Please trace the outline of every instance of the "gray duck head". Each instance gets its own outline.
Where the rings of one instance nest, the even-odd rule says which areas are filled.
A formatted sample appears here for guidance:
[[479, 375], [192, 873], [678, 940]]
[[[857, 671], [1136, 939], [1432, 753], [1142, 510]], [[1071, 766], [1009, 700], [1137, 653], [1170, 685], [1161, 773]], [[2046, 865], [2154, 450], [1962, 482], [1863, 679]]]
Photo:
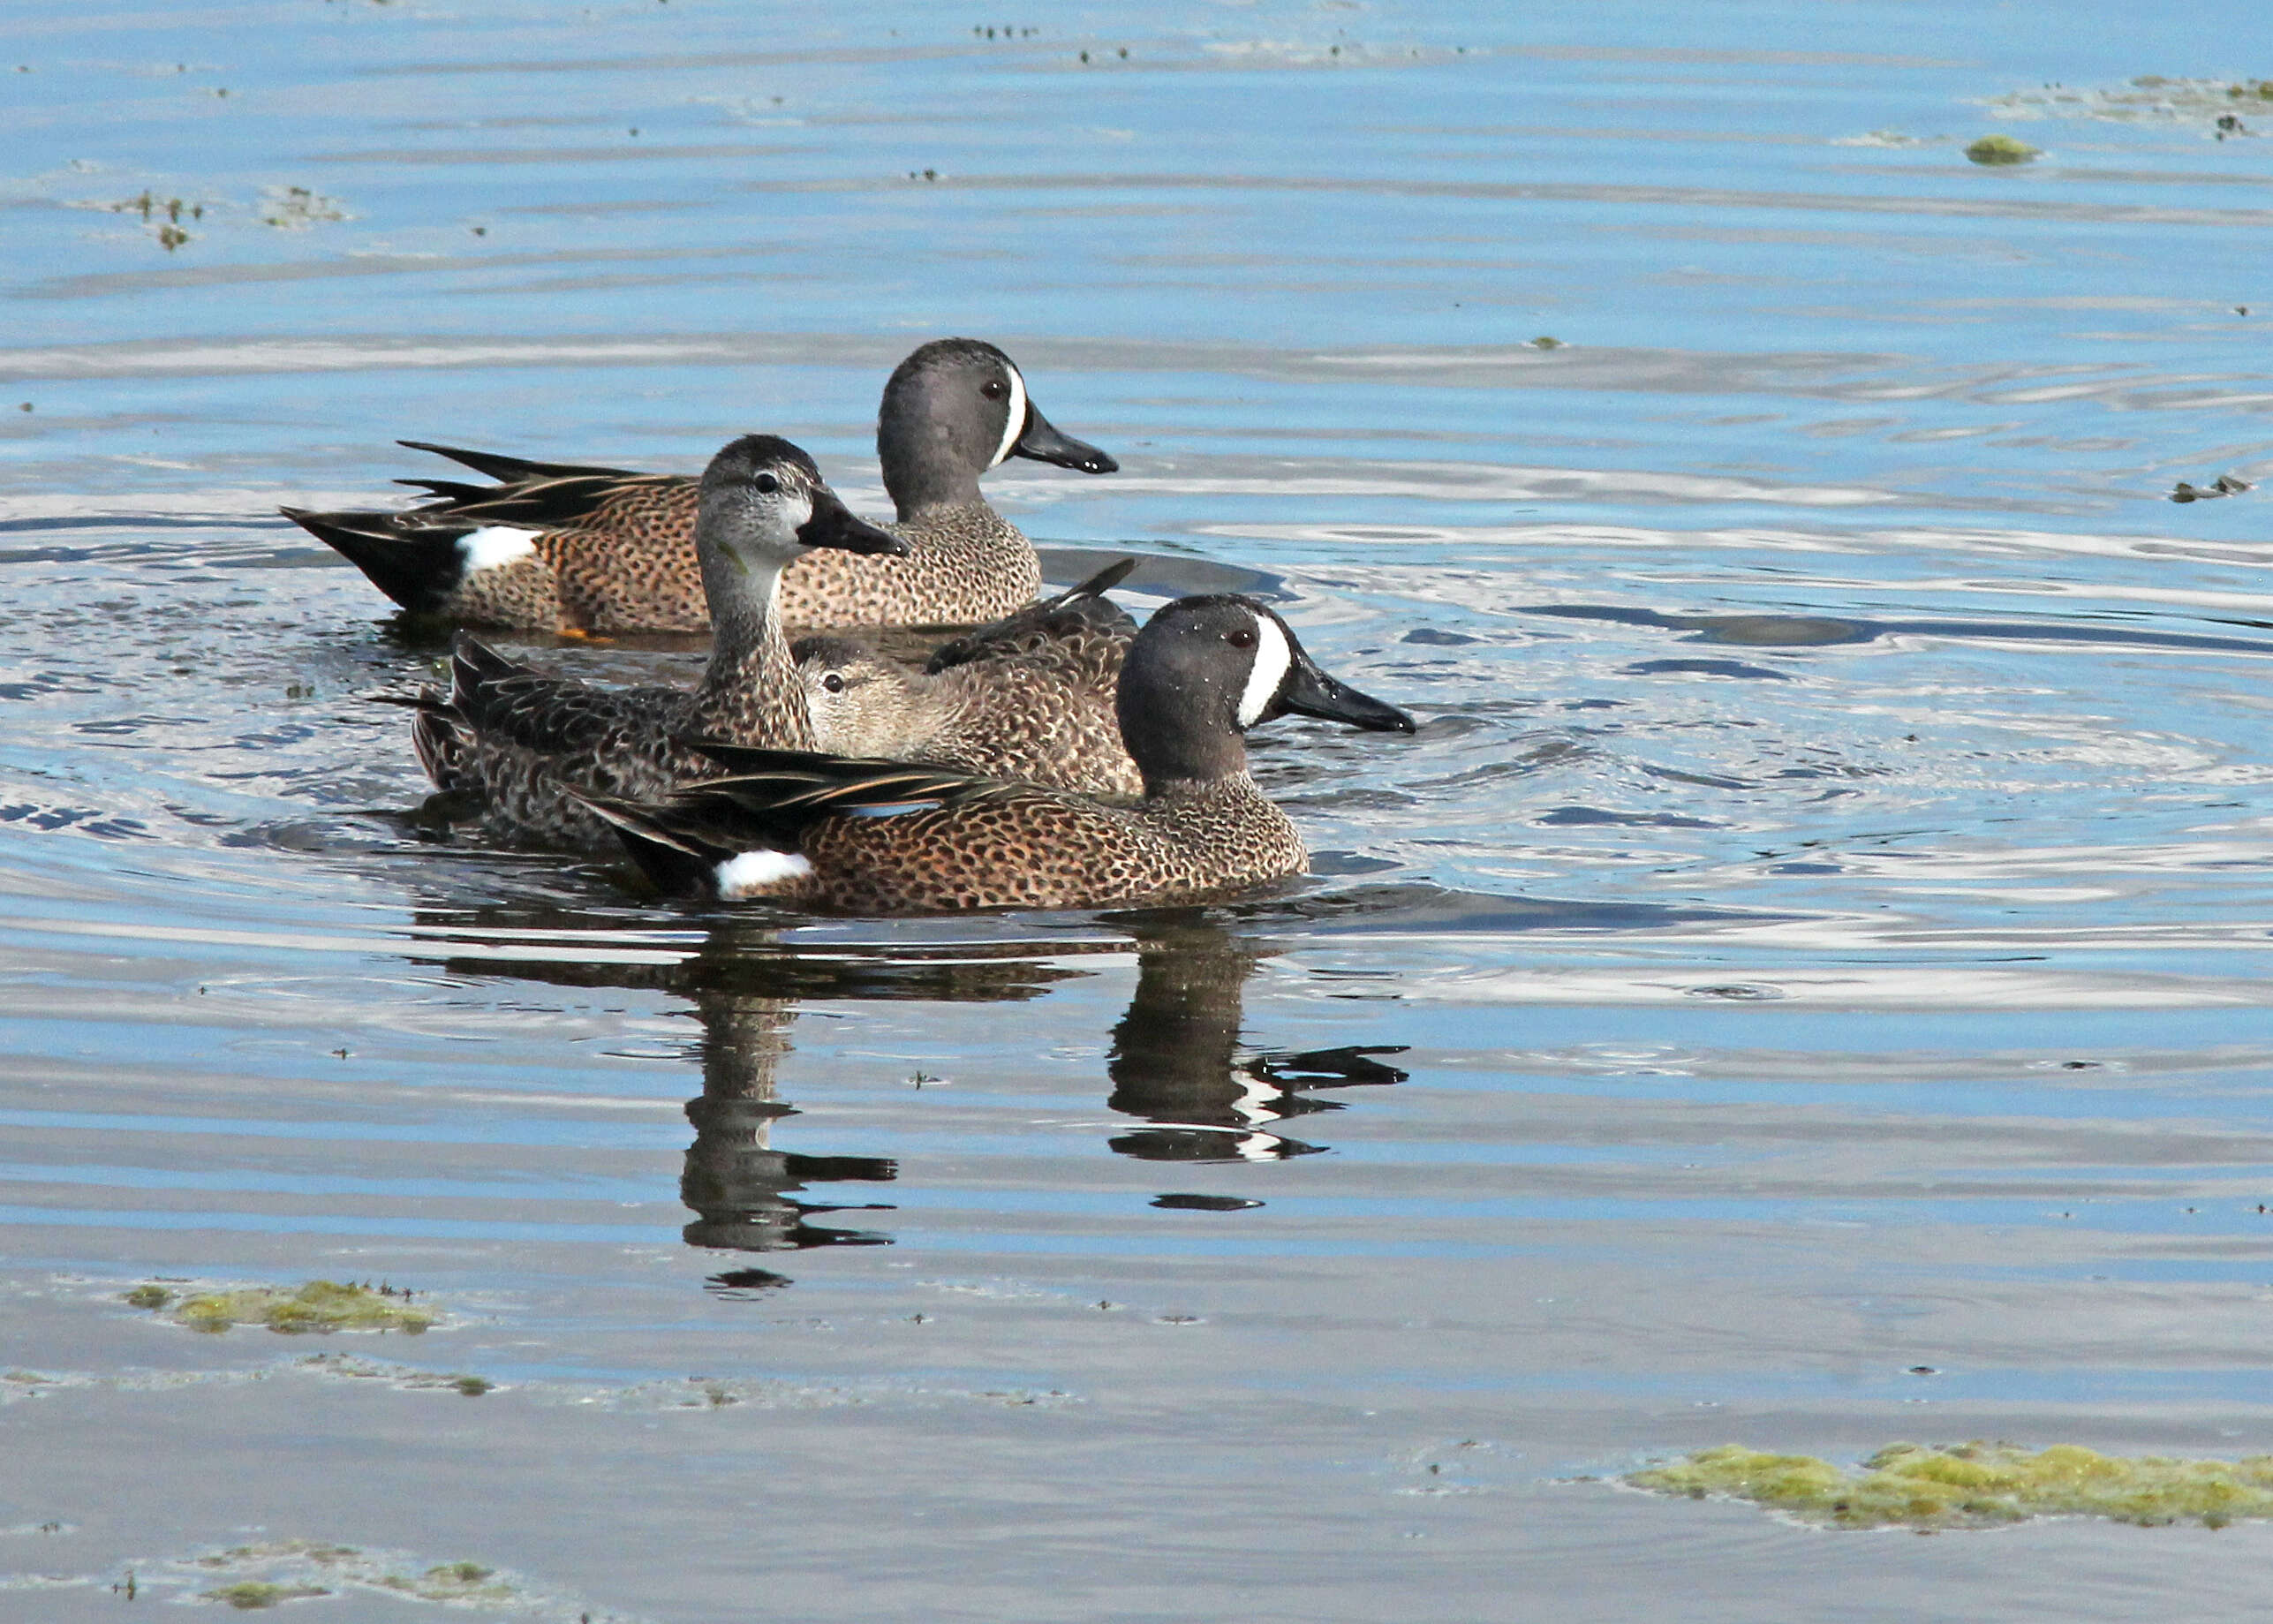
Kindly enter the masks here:
[[809, 548], [834, 548], [860, 554], [904, 555], [909, 548], [902, 540], [854, 516], [823, 480], [813, 460], [799, 448], [778, 436], [752, 434], [734, 441], [717, 453], [701, 477], [696, 539], [708, 579], [713, 555], [734, 576], [761, 576], [776, 571]]
[[936, 506], [969, 504], [979, 501], [978, 477], [1016, 455], [1096, 474], [1114, 472], [1119, 464], [1105, 452], [1059, 432], [1033, 404], [1018, 367], [995, 345], [970, 338], [948, 338], [924, 344], [900, 364], [886, 384], [878, 425], [878, 454], [886, 486], [902, 518]]
[[1413, 733], [1416, 724], [1407, 714], [1351, 688], [1318, 668], [1280, 616], [1257, 601], [1240, 594], [1180, 598], [1158, 610], [1132, 642], [1119, 685], [1115, 706], [1123, 742], [1150, 790], [1170, 780], [1214, 781], [1245, 770], [1243, 736], [1250, 728], [1293, 712], [1371, 730]]

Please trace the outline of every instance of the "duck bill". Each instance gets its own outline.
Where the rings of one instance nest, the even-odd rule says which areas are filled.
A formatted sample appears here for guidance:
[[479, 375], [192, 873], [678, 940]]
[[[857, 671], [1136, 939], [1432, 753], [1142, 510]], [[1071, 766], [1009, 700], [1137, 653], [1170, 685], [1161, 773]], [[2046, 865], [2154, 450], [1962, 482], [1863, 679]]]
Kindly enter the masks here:
[[1100, 449], [1059, 432], [1038, 411], [1029, 405], [1025, 427], [1008, 454], [1045, 462], [1092, 474], [1105, 474], [1118, 472], [1118, 461]]
[[904, 557], [910, 550], [906, 542], [897, 536], [856, 517], [827, 487], [817, 487], [812, 494], [812, 515], [796, 533], [797, 540], [805, 547], [837, 548], [857, 554]]
[[1347, 685], [1318, 668], [1306, 654], [1296, 653], [1288, 681], [1280, 692], [1273, 714], [1295, 713], [1375, 731], [1416, 732], [1416, 722], [1408, 714]]

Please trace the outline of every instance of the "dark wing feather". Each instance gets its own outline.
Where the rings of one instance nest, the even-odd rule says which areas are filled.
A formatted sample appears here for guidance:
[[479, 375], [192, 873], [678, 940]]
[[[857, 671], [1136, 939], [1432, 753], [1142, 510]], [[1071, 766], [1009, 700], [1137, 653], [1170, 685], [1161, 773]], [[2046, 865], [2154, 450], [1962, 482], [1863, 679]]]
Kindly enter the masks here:
[[541, 532], [575, 528], [589, 522], [611, 502], [645, 488], [692, 483], [679, 476], [592, 472], [487, 488], [474, 487], [471, 497], [452, 496], [413, 511], [419, 514], [446, 517], [456, 523], [507, 525]]
[[507, 484], [558, 477], [646, 478], [636, 472], [598, 465], [543, 463], [497, 453], [483, 452], [402, 439], [397, 444], [442, 456]]
[[955, 666], [986, 661], [1052, 659], [1089, 646], [1124, 643], [1135, 636], [1136, 623], [1128, 613], [1102, 595], [1118, 585], [1137, 566], [1136, 559], [1122, 559], [1062, 593], [1031, 605], [941, 646], [932, 653], [925, 668], [933, 676]]
[[392, 482], [423, 491], [432, 499], [436, 509], [478, 502], [495, 494], [497, 487], [476, 485], [466, 481], [418, 478], [399, 478]]
[[510, 744], [547, 758], [584, 757], [661, 746], [665, 725], [687, 696], [670, 688], [600, 689], [579, 681], [540, 671], [501, 655], [462, 631], [453, 643], [450, 710], [472, 731], [491, 744]]
[[714, 760], [727, 774], [690, 787], [686, 793], [720, 791], [751, 814], [780, 814], [798, 826], [826, 814], [920, 804], [953, 804], [987, 797], [1021, 786], [951, 767], [744, 746], [706, 739], [680, 738], [674, 742]]
[[612, 502], [645, 490], [694, 484], [687, 476], [642, 472], [606, 467], [537, 462], [404, 440], [404, 445], [451, 457], [501, 480], [495, 487], [480, 487], [457, 480], [414, 479], [396, 482], [427, 489], [434, 500], [413, 512], [418, 515], [472, 525], [501, 524], [542, 531], [572, 529], [591, 520]]

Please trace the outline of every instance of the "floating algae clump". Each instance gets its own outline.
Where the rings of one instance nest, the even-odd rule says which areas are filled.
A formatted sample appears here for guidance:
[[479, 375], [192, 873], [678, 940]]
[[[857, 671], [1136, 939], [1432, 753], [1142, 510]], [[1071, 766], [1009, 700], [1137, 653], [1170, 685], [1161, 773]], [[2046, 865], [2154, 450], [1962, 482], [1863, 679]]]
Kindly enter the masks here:
[[[185, 1295], [171, 1304], [172, 1318], [190, 1329], [219, 1333], [239, 1325], [260, 1325], [283, 1333], [328, 1333], [344, 1330], [394, 1330], [414, 1335], [430, 1328], [437, 1316], [427, 1311], [409, 1306], [409, 1292], [318, 1280], [294, 1289], [257, 1287]], [[160, 1308], [166, 1304], [143, 1301], [136, 1305]], [[128, 1293], [126, 1300], [135, 1303], [141, 1292]]]
[[377, 1581], [383, 1588], [425, 1600], [437, 1602], [502, 1602], [514, 1599], [517, 1592], [511, 1584], [496, 1577], [495, 1571], [474, 1561], [461, 1560], [431, 1567], [416, 1581], [396, 1574], [388, 1575]]
[[2039, 155], [2041, 150], [2008, 134], [1994, 134], [1976, 140], [1965, 149], [1966, 156], [1974, 163], [1985, 165], [2003, 165], [2026, 162]]
[[248, 1581], [204, 1592], [202, 1599], [222, 1602], [239, 1610], [253, 1610], [274, 1606], [283, 1602], [329, 1595], [328, 1590], [311, 1585], [290, 1585], [258, 1581]]
[[1666, 1465], [1627, 1475], [1626, 1483], [1661, 1493], [1742, 1499], [1811, 1522], [1850, 1530], [1896, 1526], [1932, 1529], [1996, 1526], [2043, 1515], [2094, 1516], [2145, 1526], [2186, 1522], [2216, 1528], [2242, 1518], [2273, 1518], [2273, 1456], [2253, 1456], [2236, 1462], [2103, 1455], [2080, 1446], [2062, 1445], [2032, 1452], [2013, 1445], [1977, 1442], [1946, 1446], [1890, 1445], [1851, 1471], [1815, 1457], [1770, 1454], [1732, 1445], [1700, 1452]]

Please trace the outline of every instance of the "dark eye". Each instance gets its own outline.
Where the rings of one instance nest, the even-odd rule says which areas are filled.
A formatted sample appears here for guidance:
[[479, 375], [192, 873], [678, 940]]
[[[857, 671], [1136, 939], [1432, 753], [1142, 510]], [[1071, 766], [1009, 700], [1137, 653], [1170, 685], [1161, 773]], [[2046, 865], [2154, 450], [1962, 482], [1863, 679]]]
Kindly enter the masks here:
[[822, 681], [822, 685], [826, 691], [833, 694], [842, 692], [846, 687], [845, 678], [840, 674], [832, 672], [825, 676]]
[[983, 384], [981, 393], [989, 399], [999, 400], [1006, 398], [1009, 393], [1008, 385], [1001, 379], [993, 379]]
[[777, 477], [770, 473], [760, 472], [751, 480], [755, 489], [762, 494], [774, 494], [780, 490], [780, 482]]
[[1242, 649], [1251, 649], [1257, 645], [1257, 636], [1252, 626], [1242, 626], [1224, 633], [1224, 640], [1232, 646]]

